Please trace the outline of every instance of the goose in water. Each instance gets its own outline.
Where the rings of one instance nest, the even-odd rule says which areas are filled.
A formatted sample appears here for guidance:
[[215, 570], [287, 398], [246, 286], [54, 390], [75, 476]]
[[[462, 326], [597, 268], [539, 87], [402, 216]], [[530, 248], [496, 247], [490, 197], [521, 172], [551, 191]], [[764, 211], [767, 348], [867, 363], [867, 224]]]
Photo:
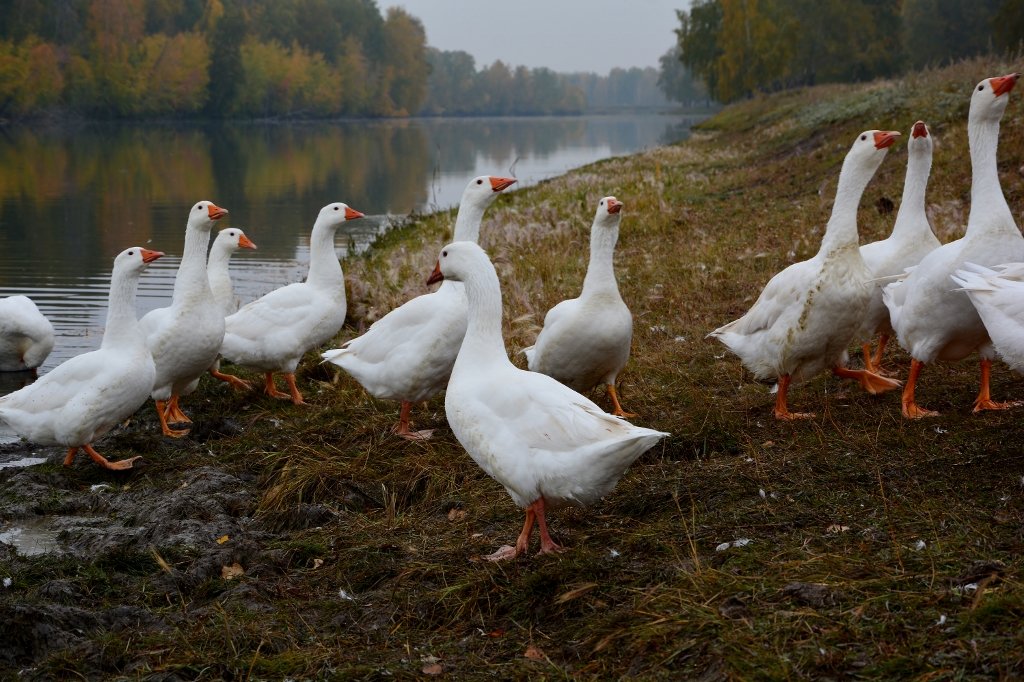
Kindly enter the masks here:
[[[294, 404], [305, 404], [295, 381], [295, 370], [305, 352], [331, 339], [344, 324], [347, 307], [343, 272], [335, 250], [334, 239], [337, 229], [347, 221], [362, 218], [363, 214], [338, 201], [322, 208], [313, 226], [310, 241], [310, 265], [306, 281], [281, 287], [246, 305], [223, 321], [226, 328], [220, 354], [235, 364], [257, 368], [265, 372], [265, 392], [272, 397], [290, 398]], [[275, 372], [283, 372], [290, 392], [286, 394], [276, 389], [273, 376]]]
[[[925, 210], [925, 195], [932, 162], [933, 141], [925, 122], [917, 121], [912, 128], [908, 145], [908, 161], [902, 200], [891, 235], [886, 239], [861, 246], [861, 254], [873, 277], [876, 281], [863, 325], [859, 333], [861, 339], [865, 368], [881, 375], [881, 362], [886, 345], [893, 332], [888, 311], [882, 299], [884, 280], [903, 273], [907, 269], [917, 265], [926, 254], [941, 246], [933, 232]], [[878, 335], [878, 346], [872, 358], [871, 340]]]
[[911, 367], [902, 397], [902, 414], [908, 418], [920, 418], [939, 414], [916, 404], [915, 392], [919, 376], [924, 366], [937, 361], [957, 361], [977, 350], [981, 358], [981, 384], [973, 411], [1003, 409], [1013, 404], [992, 401], [990, 394], [991, 361], [995, 352], [982, 320], [967, 294], [959, 290], [950, 277], [967, 262], [985, 266], [1024, 260], [1024, 241], [1003, 194], [998, 176], [997, 153], [1000, 122], [1019, 74], [1014, 73], [1006, 76], [987, 78], [976, 85], [971, 98], [967, 127], [972, 167], [971, 205], [966, 231], [963, 237], [931, 251], [902, 280], [886, 286], [883, 294], [899, 344], [912, 355]]
[[[466, 302], [462, 283], [445, 281], [437, 291], [413, 298], [378, 320], [362, 335], [322, 354], [323, 358], [341, 367], [358, 381], [375, 398], [401, 401], [400, 419], [395, 431], [397, 435], [410, 440], [430, 438], [432, 430], [412, 431], [409, 419], [412, 404], [427, 400], [445, 388], [466, 329]], [[460, 201], [454, 231], [454, 241], [477, 241], [484, 212], [502, 192], [517, 181], [511, 177], [480, 176], [469, 181]]]
[[39, 310], [35, 303], [26, 296], [17, 295], [0, 299], [0, 371], [19, 371], [38, 368], [45, 361], [54, 346], [54, 329], [51, 323]]
[[132, 414], [143, 405], [151, 393], [156, 372], [152, 356], [146, 344], [135, 314], [135, 297], [139, 276], [147, 265], [164, 254], [133, 246], [115, 257], [111, 280], [107, 319], [104, 335], [99, 349], [71, 358], [31, 384], [0, 399], [0, 420], [27, 440], [44, 445], [60, 445], [69, 448], [63, 465], [70, 467], [78, 450], [82, 449], [99, 465], [112, 470], [130, 469], [139, 457], [110, 462], [92, 447], [93, 442]]
[[811, 259], [793, 264], [774, 276], [768, 283], [750, 310], [742, 317], [710, 333], [741, 358], [744, 365], [760, 379], [774, 379], [778, 382], [774, 413], [776, 418], [786, 420], [812, 417], [814, 414], [789, 412], [787, 401], [788, 388], [793, 383], [803, 382], [828, 369], [838, 377], [856, 379], [870, 393], [874, 394], [900, 387], [899, 382], [878, 375], [868, 370], [851, 370], [846, 367], [847, 351], [861, 324], [872, 294], [871, 275], [860, 253], [857, 224], [857, 209], [864, 190], [900, 132], [869, 130], [858, 135], [843, 163], [832, 212], [818, 253]]
[[224, 334], [224, 318], [218, 306], [213, 305], [207, 274], [207, 249], [212, 228], [228, 211], [208, 201], [201, 201], [192, 206], [186, 226], [184, 248], [175, 281], [171, 305], [153, 310], [141, 317], [140, 324], [156, 365], [156, 376], [152, 392], [163, 434], [172, 437], [183, 437], [189, 430], [170, 429], [170, 423], [187, 423], [191, 421], [179, 408], [179, 398], [192, 392], [198, 383], [198, 379], [215, 362]]
[[584, 392], [599, 384], [604, 384], [612, 402], [614, 415], [628, 417], [637, 416], [623, 411], [618, 398], [615, 381], [629, 358], [632, 333], [632, 315], [620, 296], [613, 268], [613, 256], [619, 233], [623, 204], [612, 195], [599, 200], [590, 235], [590, 258], [580, 297], [563, 301], [549, 310], [545, 317], [543, 327], [534, 345], [523, 350], [530, 370], [548, 375], [577, 391]]
[[485, 252], [473, 242], [456, 242], [444, 247], [428, 283], [456, 280], [463, 283], [468, 301], [468, 327], [445, 394], [446, 416], [457, 439], [483, 470], [505, 487], [517, 505], [526, 510], [525, 525], [514, 546], [505, 546], [486, 558], [493, 560], [513, 558], [527, 550], [534, 521], [539, 526], [542, 554], [562, 550], [547, 531], [546, 510], [566, 504], [588, 505], [609, 493], [632, 462], [667, 434], [637, 426], [604, 412], [590, 400], [548, 376], [519, 369], [509, 361], [502, 336], [502, 302], [497, 274]]

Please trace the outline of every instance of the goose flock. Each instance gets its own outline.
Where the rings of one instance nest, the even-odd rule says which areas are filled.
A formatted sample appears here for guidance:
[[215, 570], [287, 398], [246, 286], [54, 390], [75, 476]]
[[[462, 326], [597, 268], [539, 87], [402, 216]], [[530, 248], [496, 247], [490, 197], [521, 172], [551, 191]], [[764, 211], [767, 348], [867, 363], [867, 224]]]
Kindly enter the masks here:
[[[562, 551], [548, 531], [546, 511], [567, 504], [588, 505], [610, 492], [635, 459], [670, 434], [630, 424], [615, 385], [630, 356], [633, 319], [619, 292], [612, 263], [625, 204], [613, 195], [599, 199], [591, 228], [589, 264], [580, 295], [550, 308], [534, 345], [524, 350], [529, 372], [511, 363], [502, 335], [502, 296], [494, 265], [477, 243], [484, 212], [516, 179], [482, 175], [470, 181], [459, 203], [453, 242], [443, 247], [427, 283], [441, 286], [390, 311], [361, 335], [320, 354], [352, 376], [373, 397], [401, 402], [395, 434], [409, 440], [431, 439], [432, 433], [411, 428], [410, 407], [444, 390], [447, 422], [467, 453], [525, 510], [525, 522], [518, 538], [485, 558], [504, 560], [526, 553], [534, 524], [539, 528], [541, 554]], [[890, 237], [860, 246], [856, 213], [864, 191], [900, 132], [870, 129], [857, 136], [843, 162], [832, 211], [817, 254], [774, 275], [745, 315], [711, 332], [758, 378], [776, 382], [774, 416], [785, 421], [814, 416], [788, 410], [789, 389], [826, 371], [856, 381], [871, 394], [903, 388], [902, 414], [910, 420], [937, 414], [915, 403], [915, 388], [925, 364], [962, 359], [977, 350], [981, 361], [981, 384], [974, 411], [1008, 408], [989, 395], [990, 364], [997, 354], [1018, 371], [1024, 371], [1024, 241], [1003, 195], [996, 166], [999, 124], [1018, 73], [981, 80], [972, 93], [968, 121], [972, 171], [971, 210], [964, 237], [942, 246], [929, 225], [924, 199], [934, 151], [931, 130], [920, 120], [910, 128], [904, 196]], [[249, 382], [221, 371], [221, 359], [262, 372], [267, 395], [305, 404], [294, 375], [302, 356], [336, 337], [344, 324], [347, 307], [343, 273], [333, 246], [337, 229], [364, 214], [338, 201], [321, 208], [312, 228], [308, 276], [238, 307], [227, 266], [235, 251], [257, 247], [239, 228], [221, 229], [210, 249], [211, 230], [229, 211], [205, 199], [191, 207], [186, 224], [184, 248], [170, 305], [137, 318], [133, 304], [140, 274], [163, 253], [134, 246], [114, 258], [106, 327], [100, 349], [70, 359], [35, 382], [0, 399], [0, 421], [31, 442], [67, 447], [66, 466], [81, 449], [100, 466], [113, 470], [131, 469], [138, 457], [109, 462], [92, 444], [153, 398], [163, 435], [177, 439], [188, 434], [190, 421], [180, 405], [207, 373], [239, 390], [251, 390]], [[28, 298], [15, 296], [0, 300], [0, 371], [39, 367], [53, 346], [53, 328]], [[905, 386], [882, 367], [883, 349], [893, 336], [912, 358]], [[581, 393], [603, 384], [613, 408], [609, 414]], [[860, 344], [864, 368], [849, 368], [849, 348]], [[275, 386], [275, 374], [283, 374], [287, 393]]]

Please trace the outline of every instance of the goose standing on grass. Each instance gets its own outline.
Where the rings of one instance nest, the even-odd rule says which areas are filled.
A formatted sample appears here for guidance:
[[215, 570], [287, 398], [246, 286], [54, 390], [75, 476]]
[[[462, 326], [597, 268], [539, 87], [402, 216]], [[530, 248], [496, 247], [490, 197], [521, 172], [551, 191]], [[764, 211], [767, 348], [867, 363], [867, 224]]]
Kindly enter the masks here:
[[563, 301], [549, 310], [545, 317], [543, 327], [534, 345], [523, 350], [530, 370], [548, 375], [577, 391], [584, 392], [601, 383], [605, 385], [614, 408], [612, 414], [625, 417], [637, 416], [623, 411], [618, 398], [615, 382], [629, 358], [632, 333], [632, 315], [619, 294], [613, 268], [613, 256], [618, 237], [623, 204], [613, 196], [606, 196], [599, 201], [590, 236], [590, 258], [581, 293], [578, 298]]
[[986, 266], [1024, 259], [1024, 241], [1004, 197], [998, 176], [997, 151], [1000, 121], [1008, 103], [1009, 93], [1020, 75], [1015, 74], [985, 79], [975, 87], [971, 99], [967, 126], [972, 168], [971, 204], [966, 232], [963, 237], [933, 250], [901, 281], [888, 285], [883, 293], [899, 343], [913, 357], [902, 399], [902, 414], [908, 418], [935, 416], [937, 412], [920, 407], [915, 400], [916, 383], [924, 365], [939, 361], [957, 361], [977, 350], [981, 358], [981, 384], [973, 411], [1003, 409], [1013, 404], [993, 402], [990, 395], [990, 369], [994, 350], [983, 322], [967, 294], [957, 289], [950, 276], [966, 262]]
[[130, 469], [139, 457], [113, 462], [106, 459], [92, 447], [92, 443], [143, 405], [151, 393], [156, 372], [154, 362], [141, 331], [135, 312], [135, 295], [140, 274], [146, 266], [164, 254], [133, 246], [115, 257], [111, 280], [106, 327], [99, 349], [73, 357], [55, 368], [37, 381], [0, 399], [0, 419], [26, 440], [44, 445], [59, 445], [69, 447], [63, 464], [70, 467], [80, 447], [99, 465], [111, 470]]
[[445, 397], [446, 416], [457, 439], [483, 470], [504, 486], [515, 502], [526, 510], [526, 521], [514, 547], [506, 546], [485, 558], [496, 560], [513, 558], [527, 550], [534, 521], [539, 525], [542, 554], [561, 550], [548, 533], [545, 510], [565, 504], [590, 504], [610, 492], [631, 462], [668, 434], [636, 426], [602, 411], [596, 404], [548, 376], [519, 369], [509, 361], [502, 336], [502, 302], [497, 273], [484, 251], [473, 242], [456, 242], [444, 247], [428, 283], [444, 280], [462, 281], [468, 301], [468, 328], [453, 369]]
[[154, 309], [142, 317], [140, 323], [156, 367], [156, 376], [152, 391], [163, 435], [182, 438], [189, 430], [170, 429], [170, 423], [187, 423], [191, 421], [179, 408], [179, 398], [195, 389], [198, 379], [215, 362], [224, 334], [224, 318], [218, 306], [212, 304], [212, 297], [207, 276], [207, 252], [212, 226], [229, 212], [209, 201], [200, 201], [192, 207], [187, 221], [183, 253], [175, 279], [171, 306]]
[[[207, 269], [209, 283], [214, 302], [220, 307], [225, 318], [238, 310], [238, 302], [235, 297], [229, 267], [230, 258], [239, 248], [256, 249], [256, 245], [239, 228], [227, 228], [220, 231], [215, 239], [209, 255]], [[220, 360], [219, 355], [208, 371], [215, 378], [228, 383], [236, 389], [251, 389], [250, 383], [235, 376], [219, 372]]]
[[54, 330], [52, 324], [39, 310], [35, 303], [26, 296], [18, 295], [0, 299], [0, 371], [20, 371], [34, 369], [42, 365], [54, 347]]
[[[467, 306], [462, 283], [445, 281], [437, 291], [413, 298], [378, 320], [362, 335], [349, 341], [339, 348], [326, 351], [322, 358], [341, 367], [352, 376], [375, 398], [401, 401], [400, 419], [395, 429], [396, 434], [409, 440], [428, 439], [433, 430], [412, 431], [409, 419], [412, 404], [427, 400], [445, 388], [465, 333], [467, 322]], [[514, 178], [479, 176], [469, 182], [460, 201], [454, 231], [454, 241], [478, 241], [483, 214], [501, 192], [516, 182]]]
[[[971, 263], [966, 263], [954, 275], [952, 280], [966, 291], [983, 322], [994, 347], [1000, 356], [1011, 368], [1019, 373], [1024, 373], [1024, 284], [1012, 271], [1008, 274]], [[1024, 264], [1011, 264], [1011, 271], [1016, 269]], [[1002, 270], [1008, 269], [1003, 265]]]
[[710, 333], [740, 357], [744, 365], [760, 379], [776, 379], [778, 383], [774, 414], [779, 420], [810, 418], [814, 414], [789, 412], [786, 394], [791, 383], [803, 382], [828, 369], [838, 377], [856, 379], [870, 393], [874, 394], [900, 387], [899, 382], [882, 377], [868, 370], [851, 370], [846, 367], [847, 349], [858, 331], [872, 294], [871, 275], [860, 253], [858, 240], [857, 211], [863, 191], [900, 132], [871, 130], [859, 134], [843, 162], [832, 212], [818, 253], [811, 259], [793, 264], [774, 276], [749, 311], [742, 317]]
[[[891, 235], [886, 239], [861, 246], [861, 254], [874, 279], [887, 278], [902, 274], [906, 269], [917, 265], [923, 257], [941, 245], [931, 228], [925, 208], [926, 189], [932, 163], [933, 141], [925, 122], [917, 121], [912, 128], [908, 145], [908, 162], [902, 199]], [[865, 368], [881, 375], [881, 362], [886, 345], [893, 332], [888, 309], [883, 302], [882, 293], [884, 282], [876, 282], [863, 324], [859, 333], [862, 345]], [[878, 345], [873, 358], [871, 351], [871, 340], [878, 335]]]
[[[221, 351], [222, 356], [236, 364], [257, 368], [265, 372], [265, 392], [272, 397], [290, 398], [294, 404], [305, 404], [296, 383], [294, 373], [304, 353], [332, 338], [344, 324], [347, 308], [343, 271], [335, 250], [334, 239], [337, 229], [347, 221], [362, 218], [363, 214], [338, 201], [323, 207], [317, 216], [310, 238], [310, 264], [306, 281], [279, 288], [244, 306], [225, 320], [226, 330]], [[272, 377], [276, 371], [284, 374], [290, 393], [278, 391]]]

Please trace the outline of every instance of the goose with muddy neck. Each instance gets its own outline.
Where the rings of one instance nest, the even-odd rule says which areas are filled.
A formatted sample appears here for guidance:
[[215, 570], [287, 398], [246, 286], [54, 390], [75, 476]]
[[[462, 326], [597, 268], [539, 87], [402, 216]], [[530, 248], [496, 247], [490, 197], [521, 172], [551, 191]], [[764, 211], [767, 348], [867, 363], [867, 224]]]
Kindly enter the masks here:
[[192, 208], [186, 225], [184, 249], [175, 279], [171, 305], [153, 310], [142, 317], [140, 323], [156, 367], [156, 375], [152, 392], [163, 434], [172, 437], [183, 437], [189, 430], [171, 429], [170, 424], [191, 422], [179, 407], [179, 398], [190, 393], [197, 387], [198, 379], [215, 362], [224, 334], [224, 318], [217, 306], [213, 304], [207, 274], [207, 253], [212, 227], [229, 212], [209, 201], [199, 201]]
[[923, 408], [916, 403], [915, 391], [923, 366], [938, 361], [957, 361], [977, 350], [981, 358], [981, 386], [973, 407], [975, 411], [1009, 408], [1010, 404], [991, 400], [989, 382], [991, 362], [995, 352], [983, 322], [967, 294], [959, 290], [950, 277], [967, 262], [987, 266], [1024, 259], [1024, 241], [1002, 192], [997, 167], [997, 152], [1000, 122], [1019, 74], [984, 79], [975, 86], [971, 99], [967, 126], [972, 168], [971, 203], [967, 227], [963, 237], [933, 250], [901, 281], [887, 285], [883, 294], [899, 344], [913, 356], [902, 398], [902, 412], [907, 419], [935, 416], [937, 412]]
[[[461, 283], [445, 281], [437, 291], [413, 298], [378, 320], [362, 335], [349, 341], [339, 348], [326, 351], [322, 358], [341, 367], [360, 383], [375, 398], [401, 401], [400, 419], [395, 428], [396, 434], [409, 440], [425, 439], [433, 435], [431, 430], [412, 431], [409, 420], [412, 404], [427, 400], [445, 388], [465, 333], [467, 321], [465, 294]], [[460, 200], [454, 231], [456, 241], [477, 242], [484, 212], [502, 192], [517, 181], [512, 178], [480, 175], [469, 182]]]
[[44, 445], [60, 445], [69, 448], [63, 465], [70, 467], [78, 450], [82, 449], [100, 466], [113, 470], [131, 469], [138, 456], [112, 463], [93, 448], [92, 443], [112, 428], [126, 419], [145, 403], [153, 388], [156, 369], [135, 314], [135, 295], [140, 275], [147, 265], [164, 254], [133, 246], [115, 257], [111, 280], [106, 327], [99, 349], [73, 357], [31, 384], [0, 399], [0, 420], [27, 440]]
[[870, 300], [872, 290], [871, 275], [860, 253], [857, 224], [857, 209], [864, 190], [900, 132], [870, 130], [859, 134], [843, 162], [832, 212], [819, 250], [813, 258], [791, 265], [772, 278], [749, 311], [742, 317], [710, 333], [730, 349], [758, 379], [777, 379], [777, 392], [774, 411], [776, 418], [786, 420], [809, 418], [813, 414], [789, 412], [787, 401], [788, 388], [793, 383], [803, 382], [828, 369], [837, 376], [857, 380], [870, 394], [898, 388], [900, 383], [866, 370], [851, 370], [846, 367], [848, 345], [854, 340]]
[[599, 200], [590, 235], [590, 258], [580, 297], [563, 301], [549, 310], [545, 317], [543, 327], [534, 345], [523, 350], [530, 370], [548, 375], [579, 392], [588, 391], [598, 384], [604, 384], [613, 406], [612, 414], [627, 417], [637, 416], [623, 411], [618, 398], [615, 381], [628, 360], [632, 335], [632, 317], [619, 292], [613, 269], [613, 256], [619, 233], [623, 204], [612, 195]]
[[[265, 392], [272, 397], [290, 398], [294, 404], [304, 404], [304, 400], [296, 384], [294, 373], [304, 353], [332, 338], [344, 324], [347, 307], [343, 270], [335, 251], [334, 240], [337, 229], [347, 221], [362, 218], [363, 214], [339, 201], [322, 208], [314, 224], [310, 239], [310, 264], [306, 281], [279, 288], [244, 306], [225, 320], [226, 331], [220, 351], [222, 356], [234, 363], [262, 370], [265, 375]], [[273, 374], [277, 372], [283, 373], [290, 393], [283, 393], [275, 387]]]
[[514, 547], [506, 546], [485, 558], [496, 560], [514, 558], [527, 550], [534, 521], [539, 525], [542, 554], [561, 550], [547, 531], [546, 510], [566, 504], [588, 505], [609, 493], [633, 461], [667, 434], [637, 426], [602, 411], [595, 403], [548, 376], [519, 369], [509, 361], [502, 336], [502, 301], [496, 271], [484, 251], [472, 242], [456, 242], [444, 247], [428, 283], [454, 280], [464, 283], [468, 304], [468, 325], [445, 395], [446, 416], [457, 439], [483, 470], [504, 486], [517, 505], [526, 510], [526, 521]]
[[[223, 315], [227, 317], [237, 311], [238, 303], [234, 294], [229, 265], [232, 255], [240, 249], [257, 249], [256, 245], [239, 228], [227, 228], [220, 231], [214, 241], [209, 254], [207, 267], [208, 279], [214, 302], [221, 308]], [[210, 375], [217, 379], [228, 383], [233, 387], [240, 390], [247, 390], [251, 388], [249, 383], [235, 376], [220, 372], [220, 357], [218, 356], [209, 370]]]
[[[889, 312], [882, 299], [882, 290], [887, 278], [902, 274], [906, 269], [917, 265], [926, 255], [941, 245], [931, 228], [925, 208], [926, 189], [932, 163], [933, 141], [927, 126], [922, 120], [913, 125], [908, 143], [908, 158], [903, 195], [891, 235], [885, 239], [861, 246], [861, 254], [875, 282], [865, 318], [858, 335], [861, 341], [865, 367], [873, 372], [881, 374], [881, 362], [887, 342], [893, 333]], [[878, 336], [878, 345], [873, 357], [871, 351], [871, 341]]]

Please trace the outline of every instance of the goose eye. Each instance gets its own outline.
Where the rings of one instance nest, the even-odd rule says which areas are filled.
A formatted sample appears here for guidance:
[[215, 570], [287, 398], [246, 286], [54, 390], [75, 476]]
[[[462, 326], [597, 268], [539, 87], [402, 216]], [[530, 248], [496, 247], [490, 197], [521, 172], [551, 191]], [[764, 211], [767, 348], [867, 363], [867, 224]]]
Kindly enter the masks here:
[[134, 255], [134, 251], [129, 251], [128, 254], [129, 256], [133, 256]]
[[978, 91], [980, 91], [984, 90], [984, 86], [983, 85], [979, 85], [978, 87]]
[[863, 141], [867, 139], [867, 135], [862, 135], [860, 139]]
[[478, 179], [476, 182], [477, 185], [481, 185], [483, 183], [482, 179]]
[[447, 257], [448, 254], [447, 251], [443, 251], [442, 253], [442, 257]]
[[333, 210], [338, 211], [339, 209], [338, 205], [337, 207], [336, 205]]
[[194, 209], [198, 211], [202, 209], [202, 204], [198, 204]]

